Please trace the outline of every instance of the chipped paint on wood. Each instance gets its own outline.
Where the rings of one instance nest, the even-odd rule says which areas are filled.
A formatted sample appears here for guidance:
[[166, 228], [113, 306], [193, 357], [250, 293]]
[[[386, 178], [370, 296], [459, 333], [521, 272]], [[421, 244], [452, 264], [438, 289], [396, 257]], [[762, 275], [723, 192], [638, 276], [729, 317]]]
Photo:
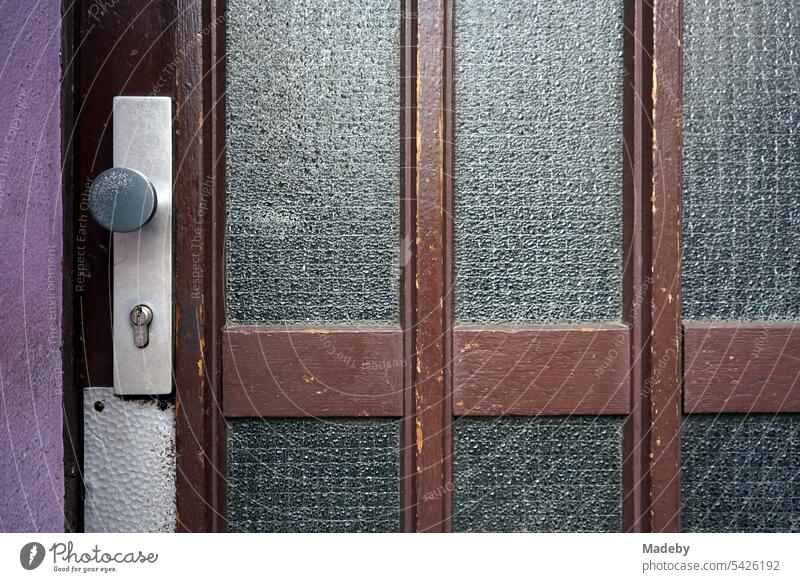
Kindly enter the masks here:
[[474, 342], [470, 342], [461, 347], [459, 351], [462, 353], [472, 349], [478, 348], [479, 344]]

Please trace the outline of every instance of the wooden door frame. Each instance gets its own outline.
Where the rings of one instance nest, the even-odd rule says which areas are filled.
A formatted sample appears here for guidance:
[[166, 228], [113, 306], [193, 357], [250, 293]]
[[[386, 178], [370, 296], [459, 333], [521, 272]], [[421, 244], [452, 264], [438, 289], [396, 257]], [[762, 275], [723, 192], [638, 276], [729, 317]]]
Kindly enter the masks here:
[[[75, 83], [74, 118], [64, 125], [77, 133], [69, 136], [73, 175], [66, 189], [65, 217], [73, 230], [64, 255], [71, 257], [72, 291], [68, 304], [74, 309], [74, 335], [65, 342], [75, 351], [75, 378], [65, 402], [65, 415], [82, 416], [81, 387], [113, 385], [111, 342], [109, 236], [89, 218], [85, 197], [94, 176], [112, 165], [111, 114], [113, 97], [118, 95], [167, 96], [175, 101], [174, 142], [176, 171], [174, 176], [175, 304], [174, 397], [176, 407], [177, 469], [177, 530], [199, 532], [225, 530], [225, 422], [221, 415], [221, 330], [224, 324], [224, 197], [225, 189], [224, 152], [225, 119], [224, 114], [224, 3], [211, 0], [182, 0], [147, 4], [87, 2], [65, 4], [65, 24], [76, 59], [64, 67]], [[72, 448], [74, 427], [81, 424], [74, 419], [69, 430], [68, 468], [80, 461], [80, 447]], [[70, 505], [77, 515], [81, 510], [79, 487], [69, 485]], [[80, 527], [80, 520], [73, 516], [71, 528]]]
[[[494, 414], [494, 410], [525, 415], [579, 413], [628, 413], [623, 440], [623, 530], [650, 531], [654, 514], [661, 514], [661, 495], [653, 496], [650, 469], [667, 465], [664, 456], [653, 447], [677, 450], [679, 424], [670, 423], [671, 439], [650, 433], [651, 418], [664, 419], [658, 411], [665, 397], [676, 399], [676, 389], [651, 390], [652, 361], [661, 357], [661, 343], [676, 339], [661, 331], [651, 337], [651, 321], [671, 322], [660, 313], [662, 302], [679, 309], [678, 303], [654, 291], [652, 278], [670, 275], [678, 284], [679, 253], [664, 258], [651, 250], [661, 248], [663, 221], [673, 215], [672, 208], [663, 207], [660, 214], [650, 205], [653, 160], [652, 139], [652, 85], [653, 9], [645, 0], [625, 0], [624, 153], [623, 211], [625, 262], [623, 277], [623, 325], [596, 325], [587, 343], [586, 326], [531, 325], [513, 330], [487, 327], [454, 327], [452, 285], [454, 278], [453, 250], [454, 84], [453, 74], [454, 0], [410, 0], [403, 3], [401, 122], [401, 239], [406, 242], [401, 250], [401, 325], [403, 337], [403, 409], [401, 469], [402, 529], [406, 531], [452, 531], [452, 417], [463, 414]], [[592, 351], [600, 360], [621, 333], [629, 351], [609, 376], [612, 382], [628, 382], [630, 391], [616, 397], [605, 392], [587, 400], [577, 384], [568, 387], [568, 401], [556, 403], [530, 385], [524, 398], [512, 391], [497, 391], [496, 400], [488, 403], [476, 393], [483, 376], [458, 383], [458, 401], [454, 404], [455, 360], [464, 368], [468, 357], [476, 368], [483, 367], [473, 354], [456, 355], [454, 345], [469, 346], [475, 334], [489, 335], [500, 333], [514, 362], [522, 359], [534, 336], [546, 344], [551, 333], [564, 353]], [[227, 342], [262, 352], [267, 337], [282, 335], [278, 330], [264, 330], [262, 338], [246, 337], [260, 332], [251, 327], [226, 331]], [[242, 397], [236, 401], [257, 402], [258, 367], [244, 369], [229, 357], [230, 347], [225, 347], [229, 365], [236, 365]], [[396, 403], [371, 403], [356, 407], [372, 415], [396, 413]], [[352, 416], [356, 402], [326, 405], [326, 414]], [[660, 374], [660, 386], [679, 386], [677, 374]], [[281, 391], [287, 386], [302, 390], [300, 381], [286, 377]], [[496, 361], [486, 366], [488, 377], [503, 363]], [[575, 371], [565, 364], [552, 372], [556, 375]], [[262, 414], [270, 407], [257, 405], [252, 412]], [[314, 406], [310, 400], [301, 400], [304, 410]], [[680, 181], [666, 185], [674, 190]], [[591, 362], [582, 371], [591, 373]], [[296, 415], [283, 409], [281, 415]], [[224, 198], [224, 187], [216, 195]]]
[[[177, 476], [176, 491], [178, 532], [226, 531], [227, 458], [226, 453], [226, 423], [222, 413], [222, 330], [225, 324], [225, 261], [224, 256], [226, 180], [225, 149], [226, 121], [225, 96], [226, 2], [203, 0], [199, 2], [178, 2], [188, 6], [184, 26], [176, 26], [179, 36], [177, 43], [200, 39], [200, 51], [191, 54], [191, 67], [180, 71], [182, 77], [176, 97], [180, 106], [180, 116], [188, 131], [182, 138], [186, 153], [185, 164], [179, 164], [178, 181], [183, 176], [193, 192], [201, 192], [200, 196], [186, 196], [176, 206], [176, 305], [180, 308], [176, 317], [176, 414]], [[192, 244], [190, 240], [202, 240], [201, 244]], [[201, 265], [198, 277], [197, 264]]]
[[[226, 172], [225, 167], [225, 98], [226, 2], [222, 0], [181, 0], [143, 8], [117, 2], [106, 14], [89, 13], [101, 4], [84, 3], [78, 16], [76, 85], [79, 91], [75, 114], [80, 141], [76, 149], [72, 224], [83, 228], [86, 248], [101, 248], [105, 234], [85, 218], [81, 203], [90, 179], [111, 164], [110, 134], [106, 130], [114, 94], [171, 95], [176, 103], [175, 246], [175, 390], [177, 442], [177, 527], [179, 531], [224, 531], [226, 527], [226, 423], [222, 413], [223, 329], [225, 325], [224, 260]], [[628, 531], [675, 531], [679, 528], [680, 331], [679, 269], [680, 131], [680, 1], [625, 0], [625, 153], [623, 197], [625, 263], [623, 300], [624, 320], [630, 331], [631, 409], [624, 432], [624, 529]], [[402, 89], [401, 140], [401, 232], [404, 242], [401, 260], [401, 313], [403, 368], [401, 483], [402, 527], [404, 531], [451, 531], [452, 500], [453, 338], [453, 221], [453, 8], [455, 0], [408, 0], [403, 3]], [[94, 275], [72, 299], [81, 323], [76, 328], [76, 385], [111, 383], [110, 355], [99, 348], [110, 341], [108, 278], [108, 256], [102, 252], [86, 258]], [[113, 47], [114, 61], [109, 65], [106, 52], [91, 47]], [[650, 149], [652, 122], [659, 138]], [[141, 54], [143, 37], [153, 43]], [[655, 72], [651, 66], [653, 53], [660, 64]], [[76, 269], [78, 249], [70, 248]]]

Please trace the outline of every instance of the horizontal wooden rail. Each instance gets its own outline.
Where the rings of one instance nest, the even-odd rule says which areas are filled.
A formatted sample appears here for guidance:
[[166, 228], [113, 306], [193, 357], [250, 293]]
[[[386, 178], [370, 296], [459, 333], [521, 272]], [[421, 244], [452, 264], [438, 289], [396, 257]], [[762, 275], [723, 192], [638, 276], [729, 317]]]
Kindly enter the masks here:
[[629, 328], [622, 324], [596, 325], [538, 325], [483, 327], [472, 326], [458, 327], [454, 329], [454, 411], [456, 415], [491, 415], [626, 414], [630, 411], [631, 397], [629, 391]]
[[403, 336], [400, 327], [346, 327], [321, 329], [295, 326], [242, 326], [229, 326], [223, 333], [223, 412], [227, 417], [374, 416], [403, 416]]
[[800, 412], [800, 321], [770, 322], [686, 322], [684, 328], [684, 412], [691, 413]]
[[[226, 417], [283, 417], [402, 416], [403, 340], [399, 327], [340, 327], [322, 328], [238, 325], [225, 328], [223, 340], [223, 409]], [[458, 327], [454, 329], [454, 415], [489, 415], [624, 414], [630, 411], [628, 326], [620, 324], [595, 325], [549, 325]]]

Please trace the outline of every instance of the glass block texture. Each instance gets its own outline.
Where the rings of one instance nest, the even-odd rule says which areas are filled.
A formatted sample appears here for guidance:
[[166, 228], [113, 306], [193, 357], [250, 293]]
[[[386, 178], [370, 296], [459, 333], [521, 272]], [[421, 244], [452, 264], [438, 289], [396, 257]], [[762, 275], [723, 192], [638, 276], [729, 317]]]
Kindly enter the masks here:
[[690, 532], [800, 532], [800, 414], [758, 414], [750, 415], [726, 414], [722, 415], [692, 415], [685, 418], [683, 429], [683, 467], [682, 476], [683, 498], [682, 520], [683, 530]]
[[362, 322], [394, 322], [398, 321], [399, 173], [400, 0], [286, 0], [230, 0], [228, 4], [227, 39], [227, 123], [228, 189], [227, 208], [228, 315], [232, 321], [242, 323]]
[[791, 319], [800, 317], [800, 100], [800, 6], [795, 2], [752, 0], [684, 0], [683, 253], [683, 313], [687, 319]]
[[621, 530], [621, 478], [623, 417], [607, 416], [541, 417], [463, 417], [455, 420], [454, 501], [454, 527], [457, 532], [613, 532]]
[[230, 421], [228, 429], [228, 508], [229, 532], [399, 532], [399, 421], [392, 419], [323, 420], [319, 419], [241, 419]]
[[622, 174], [623, 0], [549, 2], [461, 0], [455, 3], [455, 191], [456, 319], [463, 322], [569, 322], [619, 319], [621, 308]]

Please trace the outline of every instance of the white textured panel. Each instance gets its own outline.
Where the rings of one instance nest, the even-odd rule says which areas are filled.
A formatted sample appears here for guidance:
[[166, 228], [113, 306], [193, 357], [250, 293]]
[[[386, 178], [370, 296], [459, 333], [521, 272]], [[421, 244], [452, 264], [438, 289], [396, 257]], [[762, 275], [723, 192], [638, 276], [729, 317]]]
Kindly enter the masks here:
[[171, 404], [163, 411], [156, 401], [124, 400], [114, 394], [114, 388], [86, 388], [84, 395], [85, 442], [84, 447], [84, 476], [86, 488], [85, 509], [85, 532], [172, 532], [175, 528], [176, 516], [175, 493], [175, 408]]

